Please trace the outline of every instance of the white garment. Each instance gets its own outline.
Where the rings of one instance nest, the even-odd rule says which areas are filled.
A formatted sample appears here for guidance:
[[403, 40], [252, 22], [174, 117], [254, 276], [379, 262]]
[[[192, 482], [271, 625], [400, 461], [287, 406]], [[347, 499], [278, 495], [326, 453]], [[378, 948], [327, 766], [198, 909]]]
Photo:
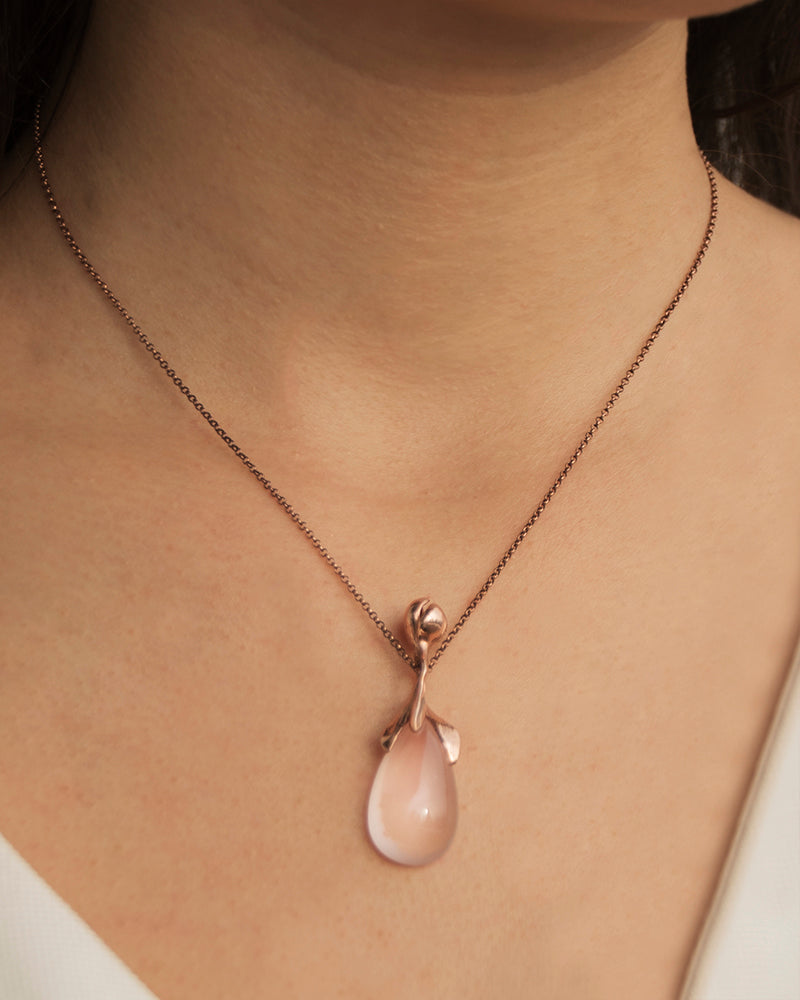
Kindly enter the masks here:
[[713, 901], [696, 945], [680, 1000], [800, 1000], [800, 648], [799, 644], [761, 755]]
[[[800, 650], [799, 646], [756, 771], [714, 900], [696, 945], [680, 1000], [800, 1000]], [[153, 994], [0, 835], [0, 1000], [159, 1000]]]

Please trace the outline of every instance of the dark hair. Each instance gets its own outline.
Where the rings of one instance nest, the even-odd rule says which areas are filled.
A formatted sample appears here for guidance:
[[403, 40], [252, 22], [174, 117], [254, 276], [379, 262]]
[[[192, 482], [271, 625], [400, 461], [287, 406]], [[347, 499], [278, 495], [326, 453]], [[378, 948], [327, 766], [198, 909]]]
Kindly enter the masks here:
[[5, 156], [21, 136], [29, 131], [37, 98], [50, 90], [63, 88], [78, 52], [92, 6], [92, 0], [0, 0], [0, 156]]
[[[714, 164], [743, 188], [784, 209], [800, 216], [800, 0], [764, 0], [730, 13], [690, 21], [687, 69], [690, 104], [698, 143]], [[4, 0], [0, 5], [0, 152], [5, 155], [31, 125], [36, 98], [47, 90], [62, 88], [79, 49], [91, 9], [91, 0]]]
[[690, 22], [687, 68], [689, 96], [697, 142], [717, 167], [740, 186], [787, 211], [800, 215], [800, 0], [765, 0], [720, 16], [695, 19]]

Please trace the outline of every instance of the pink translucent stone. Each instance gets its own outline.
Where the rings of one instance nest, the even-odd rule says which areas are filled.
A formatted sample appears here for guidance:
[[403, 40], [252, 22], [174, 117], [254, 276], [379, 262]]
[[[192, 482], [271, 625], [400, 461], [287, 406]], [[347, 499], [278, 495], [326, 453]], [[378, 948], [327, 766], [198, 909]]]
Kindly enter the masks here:
[[411, 866], [426, 865], [441, 856], [452, 841], [457, 822], [457, 798], [452, 766], [430, 722], [426, 720], [419, 732], [415, 733], [407, 725], [399, 734], [394, 745], [380, 763], [370, 793], [367, 814], [368, 831], [375, 848], [386, 857], [398, 863]]

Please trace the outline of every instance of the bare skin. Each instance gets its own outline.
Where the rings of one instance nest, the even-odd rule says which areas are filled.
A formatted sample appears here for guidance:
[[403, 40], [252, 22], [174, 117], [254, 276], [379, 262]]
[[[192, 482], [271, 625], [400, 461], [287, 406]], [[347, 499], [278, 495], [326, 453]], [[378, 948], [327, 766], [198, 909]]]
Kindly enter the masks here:
[[[382, 729], [408, 697], [413, 678], [326, 566], [162, 376], [68, 256], [30, 171], [2, 203], [2, 524], [0, 719], [1, 831], [162, 1000], [323, 996], [560, 999], [676, 996], [800, 627], [800, 350], [800, 224], [720, 181], [720, 222], [709, 257], [658, 345], [532, 535], [430, 678], [430, 704], [462, 731], [459, 834], [449, 854], [430, 869], [408, 871], [385, 863], [367, 846], [362, 815]], [[100, 7], [70, 96], [47, 141], [53, 183], [77, 236], [119, 296], [242, 446], [302, 511], [382, 615], [395, 624], [411, 599], [428, 594], [455, 619], [547, 488], [679, 284], [704, 232], [709, 194], [686, 111], [681, 66], [684, 25], [655, 18], [704, 12], [650, 7], [651, 23], [617, 23], [612, 6], [575, 5], [575, 20], [544, 25], [545, 5], [475, 3], [392, 12], [391, 5], [227, 5], [174, 3]]]

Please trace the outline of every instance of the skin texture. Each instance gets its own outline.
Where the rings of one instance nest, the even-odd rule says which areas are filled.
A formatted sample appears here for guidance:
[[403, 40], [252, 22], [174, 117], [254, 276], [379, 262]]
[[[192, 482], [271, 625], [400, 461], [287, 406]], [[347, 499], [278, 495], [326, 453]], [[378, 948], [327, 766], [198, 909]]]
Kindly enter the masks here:
[[[800, 626], [800, 487], [799, 224], [720, 181], [720, 221], [710, 254], [661, 341], [528, 540], [430, 678], [430, 705], [461, 730], [460, 825], [452, 850], [431, 869], [410, 872], [387, 865], [369, 849], [362, 822], [380, 734], [409, 696], [413, 677], [292, 525], [264, 496], [162, 376], [69, 257], [29, 170], [0, 205], [2, 524], [0, 623], [0, 811], [3, 833], [163, 1000], [321, 996], [479, 998], [537, 999], [675, 998]], [[687, 5], [196, 3], [99, 3], [79, 69], [46, 143], [52, 181], [75, 234], [103, 275], [185, 379], [318, 532], [383, 617], [395, 625], [412, 599], [430, 594], [454, 621], [546, 490], [679, 285], [705, 230], [709, 192], [686, 110], [682, 63]]]

